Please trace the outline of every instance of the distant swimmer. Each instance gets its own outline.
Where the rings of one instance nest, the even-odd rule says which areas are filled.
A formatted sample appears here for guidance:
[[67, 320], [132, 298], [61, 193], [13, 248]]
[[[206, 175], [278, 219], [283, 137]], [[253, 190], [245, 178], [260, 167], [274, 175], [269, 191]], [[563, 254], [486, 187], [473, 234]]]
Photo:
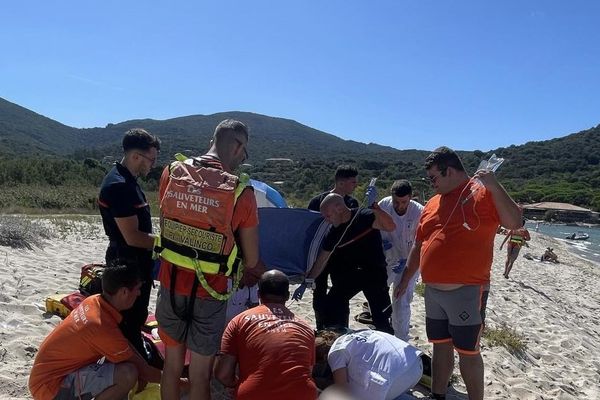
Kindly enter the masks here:
[[517, 258], [519, 254], [520, 250], [523, 245], [530, 247], [527, 243], [530, 239], [530, 235], [527, 229], [523, 225], [523, 227], [513, 230], [509, 230], [504, 240], [500, 246], [500, 251], [505, 244], [508, 240], [507, 251], [507, 258], [505, 264], [505, 270], [503, 275], [507, 279], [509, 278], [509, 274], [513, 267], [513, 265]]

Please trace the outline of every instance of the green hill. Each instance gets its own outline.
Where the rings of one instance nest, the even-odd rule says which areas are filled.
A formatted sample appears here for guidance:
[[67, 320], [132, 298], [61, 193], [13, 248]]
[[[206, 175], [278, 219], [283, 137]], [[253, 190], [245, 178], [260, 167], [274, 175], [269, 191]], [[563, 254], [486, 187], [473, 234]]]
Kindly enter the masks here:
[[84, 146], [78, 129], [72, 128], [0, 98], [0, 155], [27, 154], [69, 154], [74, 148]]
[[333, 135], [322, 132], [288, 119], [277, 118], [246, 112], [225, 112], [209, 115], [198, 115], [182, 117], [162, 121], [149, 119], [128, 121], [117, 124], [110, 124], [105, 128], [84, 129], [81, 133], [85, 138], [87, 145], [110, 154], [120, 154], [120, 142], [123, 132], [132, 127], [142, 127], [159, 136], [163, 143], [162, 156], [165, 160], [176, 152], [189, 149], [196, 154], [206, 149], [216, 125], [225, 118], [235, 118], [250, 126], [251, 136], [249, 151], [252, 158], [248, 161], [252, 163], [269, 158], [291, 158], [295, 160], [331, 157], [332, 153], [338, 152], [353, 156], [371, 154], [391, 160], [400, 154], [399, 150], [375, 144], [367, 144], [341, 139]]
[[[304, 205], [311, 196], [330, 187], [334, 170], [339, 163], [355, 164], [360, 171], [361, 191], [370, 177], [379, 177], [378, 184], [383, 194], [394, 179], [409, 178], [425, 199], [431, 194], [428, 185], [423, 182], [422, 161], [429, 152], [420, 150], [400, 150], [371, 143], [367, 144], [342, 139], [291, 120], [244, 112], [227, 112], [208, 115], [195, 115], [163, 120], [143, 119], [110, 124], [103, 128], [76, 129], [64, 125], [0, 98], [0, 187], [8, 188], [0, 198], [0, 209], [15, 203], [44, 204], [44, 208], [59, 208], [70, 202], [61, 198], [61, 191], [56, 187], [70, 187], [63, 191], [78, 199], [76, 208], [93, 207], [95, 190], [111, 161], [121, 156], [120, 142], [124, 132], [133, 127], [142, 127], [159, 136], [163, 143], [159, 164], [144, 183], [149, 191], [154, 189], [161, 169], [176, 152], [187, 151], [191, 154], [198, 154], [207, 149], [214, 127], [224, 118], [236, 118], [247, 124], [251, 132], [249, 165], [244, 167], [252, 176], [275, 186], [296, 206]], [[515, 199], [521, 202], [559, 201], [600, 209], [600, 126], [556, 139], [497, 149], [486, 153], [477, 150], [460, 152], [468, 169], [473, 173], [480, 160], [494, 153], [507, 160], [497, 174]], [[56, 193], [49, 199], [35, 200], [35, 192], [21, 197], [14, 187], [24, 187], [31, 193], [33, 184], [43, 187], [50, 185], [43, 193]], [[86, 194], [76, 197], [77, 188], [86, 188]], [[268, 160], [272, 158], [291, 159], [291, 162]]]

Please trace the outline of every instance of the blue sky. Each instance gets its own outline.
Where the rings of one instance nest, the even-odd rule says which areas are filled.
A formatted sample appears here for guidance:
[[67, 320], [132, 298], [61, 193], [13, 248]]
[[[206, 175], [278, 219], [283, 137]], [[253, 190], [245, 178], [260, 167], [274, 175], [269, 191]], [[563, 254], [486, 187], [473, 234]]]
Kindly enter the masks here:
[[482, 150], [562, 136], [600, 124], [600, 1], [427, 1], [311, 1], [128, 1], [93, 2], [71, 1], [5, 1], [0, 12], [0, 96], [72, 127], [94, 127], [136, 118], [166, 119], [179, 116], [239, 110], [292, 119], [343, 138], [383, 144], [402, 149], [432, 149], [440, 145], [467, 150]]

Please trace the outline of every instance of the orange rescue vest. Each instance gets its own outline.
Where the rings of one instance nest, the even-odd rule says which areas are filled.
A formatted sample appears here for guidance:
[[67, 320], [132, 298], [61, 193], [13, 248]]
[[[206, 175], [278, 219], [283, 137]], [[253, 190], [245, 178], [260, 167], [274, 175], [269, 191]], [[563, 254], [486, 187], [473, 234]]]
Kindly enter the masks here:
[[[231, 275], [239, 264], [238, 249], [231, 224], [236, 200], [247, 185], [248, 178], [245, 174], [240, 178], [223, 170], [213, 167], [199, 159], [190, 159], [184, 160], [178, 157], [178, 161], [173, 162], [169, 168], [169, 176], [160, 203], [160, 235], [157, 239], [156, 249], [162, 258], [178, 267], [195, 271], [204, 288], [206, 289], [203, 273]], [[216, 298], [214, 291], [208, 290]]]

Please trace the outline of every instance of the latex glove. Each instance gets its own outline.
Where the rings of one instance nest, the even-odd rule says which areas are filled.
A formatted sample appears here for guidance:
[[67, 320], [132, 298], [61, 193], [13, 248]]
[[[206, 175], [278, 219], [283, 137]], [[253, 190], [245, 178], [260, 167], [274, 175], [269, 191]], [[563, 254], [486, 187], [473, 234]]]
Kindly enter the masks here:
[[294, 292], [292, 296], [292, 300], [298, 301], [301, 300], [304, 294], [307, 287], [313, 288], [314, 283], [314, 279], [306, 278], [303, 282]]
[[401, 259], [396, 265], [392, 267], [392, 271], [397, 274], [399, 274], [403, 272], [406, 267], [406, 259]]
[[160, 269], [160, 265], [161, 263], [160, 258], [156, 258], [153, 262], [152, 276], [153, 280], [158, 280], [158, 277]]
[[373, 204], [376, 203], [378, 195], [377, 190], [375, 186], [369, 186], [366, 191], [365, 195], [367, 199], [367, 204], [369, 207]]
[[383, 250], [386, 251], [391, 249], [393, 245], [392, 244], [390, 241], [384, 239], [382, 242], [383, 246]]

